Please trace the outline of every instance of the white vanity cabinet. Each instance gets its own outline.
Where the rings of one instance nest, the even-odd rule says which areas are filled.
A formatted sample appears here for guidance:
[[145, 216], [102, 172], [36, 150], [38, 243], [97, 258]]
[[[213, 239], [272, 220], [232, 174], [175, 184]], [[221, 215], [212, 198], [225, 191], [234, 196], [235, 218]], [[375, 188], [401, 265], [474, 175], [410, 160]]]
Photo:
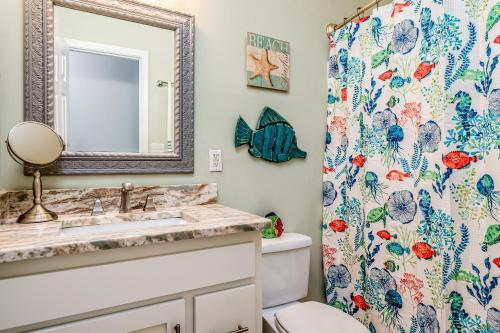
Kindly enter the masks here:
[[248, 332], [256, 332], [255, 321], [253, 316], [255, 307], [255, 298], [251, 296], [254, 295], [256, 289], [254, 284], [246, 286], [215, 292], [195, 297], [195, 333], [235, 332], [241, 333]]
[[122, 333], [126, 332], [135, 333], [179, 333], [184, 332], [185, 322], [185, 301], [182, 299], [120, 312], [112, 314], [52, 327], [47, 329], [37, 330], [38, 333], [88, 333], [93, 332]]
[[[188, 240], [142, 247], [95, 252], [91, 254], [42, 259], [20, 263], [11, 267], [5, 264], [0, 265], [0, 332], [91, 333], [224, 333], [233, 331], [254, 333], [261, 332], [260, 232], [245, 232], [232, 235]], [[249, 329], [238, 331], [238, 326]], [[74, 267], [64, 267], [70, 263]]]

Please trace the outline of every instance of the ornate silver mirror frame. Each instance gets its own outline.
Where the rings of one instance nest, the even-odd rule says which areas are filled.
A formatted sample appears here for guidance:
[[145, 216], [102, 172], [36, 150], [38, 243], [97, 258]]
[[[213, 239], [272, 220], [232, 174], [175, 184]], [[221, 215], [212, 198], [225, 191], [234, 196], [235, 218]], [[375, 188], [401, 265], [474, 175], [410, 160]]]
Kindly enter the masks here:
[[55, 5], [148, 25], [175, 31], [175, 114], [174, 155], [146, 153], [118, 153], [64, 152], [55, 165], [44, 170], [44, 174], [121, 174], [144, 173], [192, 173], [194, 168], [194, 17], [192, 16], [129, 0], [24, 0], [25, 43], [25, 96], [24, 117], [25, 121], [38, 121], [53, 127], [54, 119], [54, 26], [53, 8]]

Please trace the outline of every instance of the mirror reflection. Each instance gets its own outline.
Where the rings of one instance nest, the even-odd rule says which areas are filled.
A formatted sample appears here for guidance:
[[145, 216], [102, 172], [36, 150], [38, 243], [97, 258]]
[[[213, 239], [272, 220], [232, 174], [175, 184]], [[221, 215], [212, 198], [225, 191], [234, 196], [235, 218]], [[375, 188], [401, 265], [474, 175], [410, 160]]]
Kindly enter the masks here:
[[54, 6], [55, 94], [54, 127], [66, 143], [66, 150], [72, 152], [98, 152], [153, 153], [174, 154], [174, 124], [175, 38], [175, 32], [169, 30], [61, 7]]
[[28, 121], [18, 124], [12, 128], [8, 135], [6, 142], [8, 151], [17, 163], [38, 167], [49, 165], [59, 158], [64, 148], [64, 143], [59, 135], [56, 134], [53, 129], [42, 123]]

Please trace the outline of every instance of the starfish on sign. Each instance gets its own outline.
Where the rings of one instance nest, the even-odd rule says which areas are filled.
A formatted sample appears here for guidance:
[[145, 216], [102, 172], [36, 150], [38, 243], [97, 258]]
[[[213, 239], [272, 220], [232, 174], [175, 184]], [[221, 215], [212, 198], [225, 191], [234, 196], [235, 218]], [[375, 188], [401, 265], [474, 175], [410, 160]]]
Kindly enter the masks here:
[[270, 63], [268, 55], [268, 50], [264, 48], [264, 53], [260, 59], [255, 56], [254, 54], [250, 54], [251, 57], [256, 67], [250, 79], [254, 79], [260, 76], [267, 82], [268, 86], [273, 87], [273, 85], [270, 76], [271, 71], [280, 68], [275, 65]]

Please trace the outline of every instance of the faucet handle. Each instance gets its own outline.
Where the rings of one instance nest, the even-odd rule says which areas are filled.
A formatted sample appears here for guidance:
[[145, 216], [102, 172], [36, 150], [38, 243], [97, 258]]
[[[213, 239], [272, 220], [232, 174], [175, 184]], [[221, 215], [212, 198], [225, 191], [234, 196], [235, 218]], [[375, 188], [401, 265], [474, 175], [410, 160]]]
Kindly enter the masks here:
[[129, 182], [126, 182], [122, 183], [122, 191], [130, 191], [134, 190], [134, 186], [133, 183]]
[[147, 194], [145, 202], [143, 206], [143, 210], [144, 212], [149, 211], [156, 211], [155, 205], [154, 204], [154, 200], [152, 196]]
[[92, 211], [91, 216], [102, 215], [104, 214], [104, 210], [102, 206], [102, 202], [100, 198], [97, 198], [95, 201], [94, 206]]

